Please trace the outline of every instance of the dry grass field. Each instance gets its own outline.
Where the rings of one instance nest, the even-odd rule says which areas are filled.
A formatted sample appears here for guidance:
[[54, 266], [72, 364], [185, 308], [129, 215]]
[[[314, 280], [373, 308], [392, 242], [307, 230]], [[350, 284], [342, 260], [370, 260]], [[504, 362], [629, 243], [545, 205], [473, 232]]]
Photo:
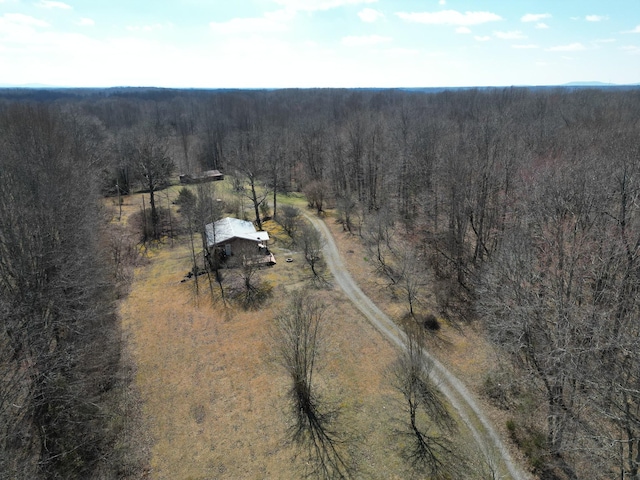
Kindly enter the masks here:
[[[245, 312], [235, 307], [212, 302], [205, 288], [196, 307], [192, 281], [180, 283], [190, 266], [190, 254], [186, 239], [178, 239], [172, 247], [164, 245], [148, 252], [150, 261], [138, 269], [128, 298], [122, 302], [120, 313], [136, 366], [135, 381], [143, 403], [144, 419], [152, 439], [150, 477], [159, 479], [260, 478], [298, 478], [301, 465], [293, 460], [295, 449], [287, 444], [286, 377], [274, 358], [270, 330], [274, 315], [286, 300], [287, 291], [305, 285], [308, 275], [298, 254], [287, 249], [284, 241], [274, 249], [277, 258], [292, 257], [294, 262], [279, 261], [278, 266], [262, 271], [262, 277], [274, 286], [274, 296], [269, 305], [260, 311]], [[340, 406], [344, 412], [342, 420], [352, 446], [350, 450], [362, 478], [405, 478], [398, 458], [383, 446], [388, 442], [383, 424], [387, 424], [394, 392], [387, 385], [383, 373], [394, 357], [393, 349], [336, 292], [318, 291], [327, 307], [325, 317], [325, 340], [317, 378], [320, 391], [327, 400]], [[130, 196], [125, 203], [123, 218], [139, 207], [139, 200]]]
[[[309, 284], [310, 274], [300, 253], [296, 252], [276, 224], [268, 222], [265, 227], [275, 239], [272, 248], [278, 262], [275, 266], [261, 270], [261, 279], [273, 286], [273, 297], [261, 311], [246, 311], [211, 297], [204, 277], [200, 277], [200, 295], [196, 298], [193, 279], [181, 282], [190, 267], [190, 253], [187, 238], [178, 238], [147, 251], [148, 262], [137, 268], [129, 296], [121, 302], [120, 313], [131, 356], [135, 363], [135, 382], [142, 401], [143, 422], [146, 426], [150, 453], [149, 479], [228, 479], [299, 478], [304, 466], [294, 446], [288, 443], [287, 376], [277, 362], [271, 333], [274, 317], [287, 301], [288, 294]], [[345, 448], [356, 470], [356, 478], [371, 479], [413, 478], [398, 454], [397, 438], [392, 434], [398, 425], [400, 396], [391, 386], [388, 370], [397, 353], [344, 297], [340, 291], [328, 287], [314, 292], [326, 307], [323, 324], [324, 340], [315, 380], [323, 399], [342, 410], [338, 425], [345, 433]], [[328, 219], [350, 271], [369, 295], [394, 318], [402, 316], [403, 306], [390, 300], [384, 284], [375, 276], [358, 241]], [[440, 336], [438, 355], [466, 380], [481, 376], [487, 358], [476, 341], [444, 326]], [[140, 196], [125, 198], [122, 222], [141, 207]], [[461, 431], [460, 443], [471, 445]], [[176, 195], [178, 189], [174, 186], [169, 195]], [[225, 273], [229, 279], [234, 273], [230, 270]]]

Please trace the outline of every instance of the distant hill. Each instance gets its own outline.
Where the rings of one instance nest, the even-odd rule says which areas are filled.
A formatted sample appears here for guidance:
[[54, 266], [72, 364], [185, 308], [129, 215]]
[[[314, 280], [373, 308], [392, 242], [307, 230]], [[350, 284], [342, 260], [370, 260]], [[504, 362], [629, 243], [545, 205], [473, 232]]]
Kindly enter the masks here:
[[432, 87], [360, 88], [326, 88], [318, 89], [312, 88], [290, 89], [240, 89], [218, 88], [205, 89], [148, 87], [126, 87], [122, 86], [105, 88], [99, 87], [94, 88], [60, 87], [55, 87], [36, 84], [31, 85], [11, 86], [0, 84], [0, 99], [15, 101], [53, 102], [60, 100], [79, 100], [90, 98], [123, 97], [160, 101], [170, 99], [178, 95], [198, 96], [209, 93], [250, 92], [268, 91], [273, 92], [290, 90], [309, 91], [352, 91], [367, 92], [400, 91], [418, 93], [435, 94], [447, 91], [464, 91], [473, 90], [486, 91], [510, 89], [526, 89], [534, 91], [555, 90], [563, 90], [572, 91], [586, 89], [601, 89], [622, 91], [638, 89], [640, 84], [631, 84], [625, 85], [591, 81], [580, 81], [557, 85], [525, 85], [503, 86]]
[[0, 88], [5, 89], [13, 89], [17, 88], [32, 89], [50, 89], [63, 88], [44, 84], [33, 83], [35, 84], [22, 84], [18, 85], [14, 84], [0, 84]]
[[593, 86], [597, 87], [614, 86], [621, 86], [618, 84], [610, 83], [595, 81], [576, 81], [574, 82], [570, 82], [563, 85], [561, 86], [578, 87], [582, 87]]

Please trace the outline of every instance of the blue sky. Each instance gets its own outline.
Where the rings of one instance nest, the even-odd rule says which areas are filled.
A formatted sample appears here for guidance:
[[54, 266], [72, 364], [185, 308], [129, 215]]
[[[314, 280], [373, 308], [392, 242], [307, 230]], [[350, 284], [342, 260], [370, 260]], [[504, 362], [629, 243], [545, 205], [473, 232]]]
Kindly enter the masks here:
[[86, 87], [141, 86], [216, 88], [469, 86], [551, 85], [577, 81], [597, 81], [623, 84], [640, 83], [640, 0], [242, 0], [0, 0], [0, 85], [37, 84]]

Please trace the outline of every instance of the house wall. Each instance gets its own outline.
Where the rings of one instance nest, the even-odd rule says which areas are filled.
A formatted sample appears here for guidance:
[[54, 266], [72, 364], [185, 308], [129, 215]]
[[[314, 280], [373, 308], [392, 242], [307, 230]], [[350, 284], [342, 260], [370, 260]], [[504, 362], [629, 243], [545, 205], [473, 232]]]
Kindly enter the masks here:
[[258, 254], [258, 249], [257, 244], [261, 242], [255, 241], [251, 241], [243, 239], [238, 239], [236, 238], [224, 243], [226, 244], [231, 244], [231, 252], [233, 256], [240, 254]]
[[226, 253], [226, 245], [231, 245], [231, 255], [226, 261], [229, 266], [235, 266], [242, 262], [243, 255], [259, 255], [258, 241], [251, 241], [243, 239], [233, 239], [228, 242], [224, 242], [217, 247], [218, 248]]

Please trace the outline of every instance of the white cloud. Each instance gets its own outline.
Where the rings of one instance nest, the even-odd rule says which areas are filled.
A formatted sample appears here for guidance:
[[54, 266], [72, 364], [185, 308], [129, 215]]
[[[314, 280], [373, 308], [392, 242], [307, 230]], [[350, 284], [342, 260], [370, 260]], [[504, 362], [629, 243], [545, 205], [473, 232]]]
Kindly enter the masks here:
[[209, 27], [215, 33], [226, 35], [241, 35], [254, 34], [275, 33], [287, 31], [289, 27], [288, 23], [295, 18], [296, 13], [293, 9], [284, 8], [277, 10], [264, 13], [262, 17], [256, 17], [236, 18], [223, 22], [210, 22]]
[[135, 32], [150, 32], [160, 30], [164, 28], [165, 26], [161, 24], [153, 24], [151, 25], [134, 25], [128, 26], [126, 27], [128, 31]]
[[541, 14], [525, 14], [521, 19], [522, 22], [538, 22], [543, 19], [547, 18], [551, 18], [551, 14], [545, 13]]
[[576, 42], [575, 43], [564, 45], [560, 45], [548, 48], [547, 51], [556, 51], [560, 52], [577, 51], [582, 51], [586, 49], [586, 48], [582, 43]]
[[630, 30], [622, 33], [640, 33], [640, 25], [638, 25], [632, 30]]
[[453, 10], [446, 10], [437, 12], [414, 12], [410, 13], [404, 12], [397, 12], [396, 15], [403, 20], [409, 22], [425, 24], [466, 26], [477, 25], [489, 22], [502, 20], [502, 17], [494, 13], [481, 11], [475, 12], [467, 11], [463, 13]]
[[49, 0], [42, 0], [36, 4], [40, 7], [44, 8], [53, 9], [55, 8], [60, 9], [71, 9], [73, 8], [69, 5], [65, 3], [57, 1]]
[[460, 26], [462, 27], [457, 27], [455, 30], [456, 33], [461, 34], [471, 34], [472, 32], [469, 28], [465, 26]]
[[512, 45], [512, 48], [517, 49], [535, 49], [539, 48], [539, 46], [535, 44], [516, 44]]
[[608, 16], [594, 15], [587, 15], [585, 18], [586, 21], [591, 22], [598, 22], [606, 20], [608, 20]]
[[536, 24], [535, 28], [538, 29], [546, 29], [550, 28], [547, 24], [543, 22], [540, 22]]
[[416, 56], [420, 54], [420, 52], [418, 49], [404, 48], [388, 48], [384, 49], [384, 53], [391, 56], [396, 57], [400, 56], [407, 57], [412, 56]]
[[30, 41], [36, 33], [36, 28], [42, 28], [50, 26], [47, 22], [21, 13], [6, 13], [0, 17], [0, 39], [4, 42], [19, 42]]
[[640, 46], [634, 45], [627, 45], [620, 47], [620, 49], [628, 53], [633, 54], [640, 54]]
[[287, 9], [280, 9], [273, 11], [269, 12], [265, 12], [263, 16], [267, 19], [272, 21], [281, 22], [286, 22], [290, 21], [294, 19], [296, 14], [294, 11]]
[[439, 0], [439, 5], [443, 5], [442, 6], [446, 5], [446, 0]]
[[386, 43], [392, 40], [390, 37], [385, 37], [377, 35], [369, 35], [367, 36], [349, 36], [342, 38], [341, 43], [346, 46], [355, 47], [377, 45], [382, 43]]
[[0, 31], [10, 27], [47, 27], [50, 25], [46, 22], [35, 18], [30, 16], [18, 13], [4, 13], [0, 18]]
[[287, 17], [281, 17], [273, 13], [270, 15], [266, 13], [264, 17], [242, 18], [235, 18], [225, 22], [210, 22], [209, 25], [211, 30], [216, 33], [227, 35], [249, 34], [272, 33], [287, 31], [288, 27], [282, 20]]
[[274, 0], [277, 4], [294, 11], [323, 11], [344, 6], [366, 4], [376, 3], [378, 0]]
[[521, 39], [528, 38], [520, 31], [505, 31], [507, 32], [499, 31], [494, 31], [493, 34], [496, 37], [500, 39], [507, 40]]
[[492, 38], [489, 36], [475, 36], [474, 38], [476, 41], [483, 42], [489, 41]]
[[83, 26], [93, 26], [95, 25], [95, 21], [93, 19], [89, 18], [81, 18], [79, 22], [78, 21], [78, 25]]
[[366, 8], [357, 13], [362, 21], [368, 23], [372, 23], [384, 17], [384, 14], [376, 10], [370, 8]]

